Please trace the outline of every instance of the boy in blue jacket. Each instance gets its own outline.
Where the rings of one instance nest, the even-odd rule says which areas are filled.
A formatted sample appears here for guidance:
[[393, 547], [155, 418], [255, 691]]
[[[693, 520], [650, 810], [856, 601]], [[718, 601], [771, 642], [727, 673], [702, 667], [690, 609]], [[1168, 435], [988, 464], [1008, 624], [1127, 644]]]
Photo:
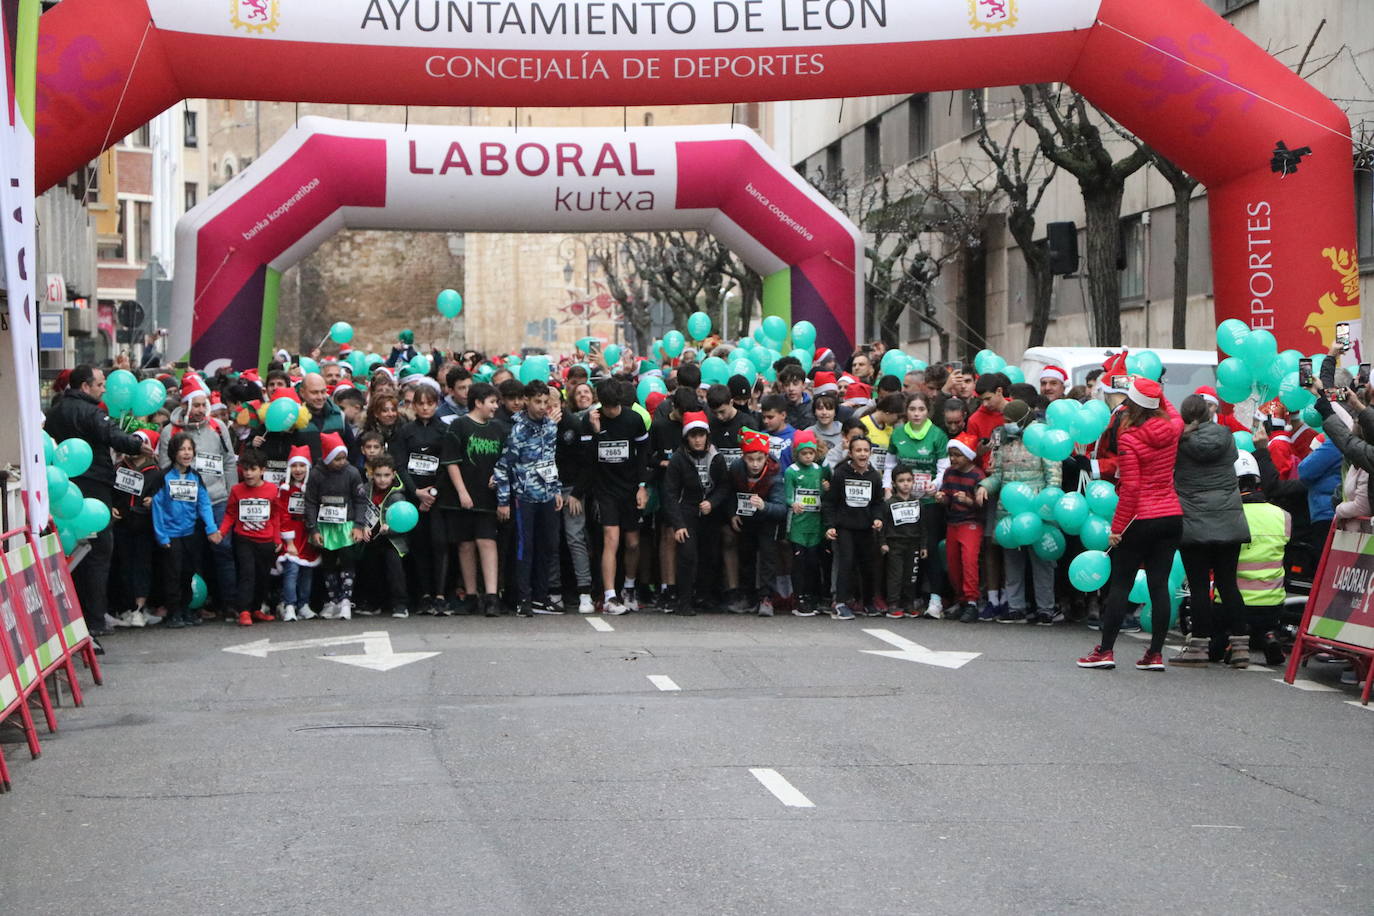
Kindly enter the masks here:
[[535, 379], [525, 386], [525, 409], [514, 416], [511, 430], [494, 471], [498, 518], [504, 522], [515, 516], [517, 549], [516, 562], [517, 615], [527, 617], [537, 614], [562, 614], [562, 610], [549, 602], [551, 586], [556, 589], [559, 577], [559, 520], [563, 499], [557, 463], [558, 426], [550, 417], [551, 397], [548, 385]]
[[[155, 536], [163, 551], [164, 595], [168, 609], [167, 626], [172, 629], [200, 625], [202, 621], [198, 612], [189, 607], [192, 600], [192, 579], [195, 572], [196, 558], [202, 550], [206, 533], [217, 530], [208, 491], [200, 475], [194, 468], [196, 453], [195, 439], [183, 431], [173, 436], [167, 448], [172, 460], [170, 467], [164, 472], [162, 486], [153, 497], [151, 509]], [[198, 531], [198, 524], [205, 527]]]

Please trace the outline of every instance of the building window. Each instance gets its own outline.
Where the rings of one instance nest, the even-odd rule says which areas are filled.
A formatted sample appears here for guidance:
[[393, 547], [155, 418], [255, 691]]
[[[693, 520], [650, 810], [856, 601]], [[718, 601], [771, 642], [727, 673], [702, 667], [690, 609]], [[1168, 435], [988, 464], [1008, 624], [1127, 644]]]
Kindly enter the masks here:
[[864, 146], [865, 178], [872, 179], [877, 177], [882, 173], [881, 138], [880, 123], [875, 119], [864, 126]]
[[930, 98], [928, 93], [911, 97], [908, 102], [908, 137], [909, 155], [912, 160], [928, 155], [930, 149]]
[[198, 112], [187, 110], [183, 112], [184, 132], [184, 146], [187, 148], [197, 148], [199, 144], [198, 135]]
[[1120, 296], [1121, 300], [1142, 299], [1145, 295], [1144, 252], [1144, 230], [1140, 214], [1120, 221], [1120, 236], [1121, 254], [1118, 261], [1121, 271]]
[[837, 181], [841, 179], [843, 173], [841, 147], [838, 141], [828, 146], [825, 151], [825, 176], [828, 181]]
[[148, 201], [135, 201], [134, 206], [136, 225], [136, 236], [134, 242], [135, 262], [145, 263], [151, 258], [151, 229], [152, 203]]
[[135, 131], [130, 137], [130, 145], [141, 148], [148, 148], [151, 144], [151, 129], [149, 124], [144, 124]]
[[655, 121], [653, 112], [646, 112], [643, 117], [644, 126], [649, 127], [654, 126]]
[[189, 211], [198, 205], [199, 199], [199, 187], [197, 183], [193, 182], [186, 182], [184, 186], [184, 210]]
[[226, 183], [233, 178], [235, 171], [234, 161], [232, 157], [226, 157], [223, 166], [224, 179]]

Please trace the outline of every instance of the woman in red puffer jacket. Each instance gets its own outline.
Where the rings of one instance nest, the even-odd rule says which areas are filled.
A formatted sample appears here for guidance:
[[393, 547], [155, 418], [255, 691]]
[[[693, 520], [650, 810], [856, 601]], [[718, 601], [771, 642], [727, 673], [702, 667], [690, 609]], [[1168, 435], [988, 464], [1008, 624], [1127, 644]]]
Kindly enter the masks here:
[[[1083, 668], [1115, 668], [1113, 645], [1129, 607], [1129, 595], [1138, 570], [1145, 569], [1152, 608], [1170, 608], [1167, 579], [1182, 535], [1182, 510], [1173, 485], [1175, 464], [1183, 425], [1177, 410], [1164, 398], [1160, 384], [1145, 378], [1134, 379], [1125, 401], [1119, 441], [1118, 500], [1109, 543], [1113, 551], [1109, 591], [1102, 618], [1101, 644], [1077, 663]], [[1162, 653], [1168, 626], [1154, 626], [1149, 649], [1136, 665], [1140, 670], [1165, 671]]]

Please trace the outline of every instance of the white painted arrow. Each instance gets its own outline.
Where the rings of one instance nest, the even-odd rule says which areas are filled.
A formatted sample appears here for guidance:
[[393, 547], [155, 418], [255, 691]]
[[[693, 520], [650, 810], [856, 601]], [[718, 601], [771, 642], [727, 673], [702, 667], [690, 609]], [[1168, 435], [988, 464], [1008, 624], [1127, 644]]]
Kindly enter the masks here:
[[979, 656], [982, 653], [933, 650], [884, 629], [865, 629], [864, 632], [896, 647], [896, 650], [860, 650], [864, 653], [916, 662], [934, 666], [952, 669], [958, 669]]
[[377, 671], [385, 672], [413, 662], [436, 656], [439, 652], [395, 652], [392, 648], [389, 634], [384, 631], [371, 631], [366, 633], [303, 640], [276, 642], [266, 639], [223, 648], [227, 652], [265, 658], [272, 652], [313, 649], [358, 643], [363, 644], [363, 655], [319, 656], [323, 659]]

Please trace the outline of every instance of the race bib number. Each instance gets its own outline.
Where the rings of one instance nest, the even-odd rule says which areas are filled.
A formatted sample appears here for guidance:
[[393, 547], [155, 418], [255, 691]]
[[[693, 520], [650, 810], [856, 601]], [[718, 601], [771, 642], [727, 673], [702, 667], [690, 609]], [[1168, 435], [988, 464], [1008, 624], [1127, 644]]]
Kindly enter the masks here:
[[900, 526], [919, 523], [921, 515], [920, 503], [916, 501], [904, 501], [891, 504], [891, 509], [894, 525]]
[[598, 459], [603, 462], [610, 463], [622, 463], [628, 461], [630, 456], [630, 444], [628, 440], [601, 441], [598, 445]]
[[369, 502], [366, 508], [364, 520], [364, 527], [370, 529], [377, 525], [382, 517], [382, 511], [380, 507], [374, 504]]
[[725, 459], [728, 464], [738, 459], [742, 458], [742, 449], [738, 448], [723, 448], [718, 450], [720, 455]]
[[803, 512], [818, 512], [820, 509], [820, 490], [814, 489], [799, 488], [796, 492], [797, 500], [803, 508]]
[[298, 491], [289, 495], [288, 502], [288, 512], [294, 516], [302, 516], [304, 513], [304, 503], [303, 492]]
[[885, 468], [888, 456], [888, 451], [884, 448], [875, 445], [871, 449], [871, 453], [870, 460], [873, 467], [880, 469]]
[[534, 467], [535, 474], [546, 483], [550, 484], [558, 479], [558, 471], [556, 462], [552, 460], [538, 462]]
[[713, 483], [711, 478], [709, 466], [700, 464], [696, 466], [696, 470], [704, 495], [709, 495], [712, 488]]
[[419, 476], [436, 476], [440, 463], [437, 457], [412, 452], [408, 459], [407, 470], [412, 474]]
[[136, 497], [142, 495], [145, 477], [139, 472], [128, 468], [121, 467], [116, 469], [114, 488], [119, 491]]
[[194, 462], [195, 469], [202, 474], [211, 474], [217, 476], [224, 476], [224, 460], [222, 455], [198, 454]]
[[750, 517], [756, 515], [756, 510], [752, 502], [752, 498], [753, 494], [745, 493], [739, 493], [737, 496], [737, 515], [744, 517]]
[[867, 480], [849, 480], [844, 483], [846, 504], [852, 508], [864, 508], [870, 505], [872, 494], [872, 482]]
[[271, 504], [269, 499], [254, 498], [239, 501], [239, 521], [248, 524], [266, 524], [271, 518]]
[[920, 493], [925, 493], [933, 481], [933, 477], [929, 474], [917, 473], [913, 473], [913, 492]]
[[287, 463], [282, 461], [268, 461], [265, 469], [263, 475], [265, 481], [279, 486], [287, 482], [288, 476], [288, 470]]
[[780, 437], [770, 437], [769, 442], [769, 456], [775, 461], [779, 459], [782, 452], [788, 441]]
[[193, 503], [197, 501], [199, 485], [195, 480], [169, 480], [167, 484], [171, 497], [175, 501]]
[[318, 509], [318, 522], [335, 524], [348, 522], [347, 506], [342, 498], [336, 497], [326, 497]]

